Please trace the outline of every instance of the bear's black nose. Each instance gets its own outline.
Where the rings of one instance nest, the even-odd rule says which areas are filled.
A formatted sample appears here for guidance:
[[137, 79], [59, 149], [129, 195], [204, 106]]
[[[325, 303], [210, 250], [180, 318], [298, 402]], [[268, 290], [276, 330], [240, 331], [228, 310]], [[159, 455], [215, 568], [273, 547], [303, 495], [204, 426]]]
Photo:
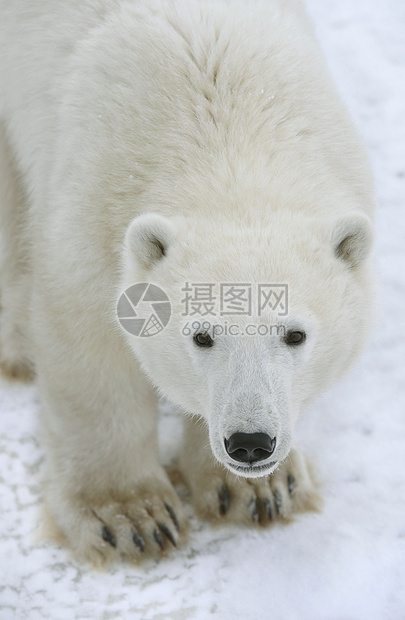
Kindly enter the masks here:
[[251, 464], [266, 459], [272, 455], [276, 446], [276, 438], [271, 438], [268, 434], [257, 432], [259, 433], [235, 433], [228, 439], [224, 440], [226, 450], [229, 455], [234, 460]]

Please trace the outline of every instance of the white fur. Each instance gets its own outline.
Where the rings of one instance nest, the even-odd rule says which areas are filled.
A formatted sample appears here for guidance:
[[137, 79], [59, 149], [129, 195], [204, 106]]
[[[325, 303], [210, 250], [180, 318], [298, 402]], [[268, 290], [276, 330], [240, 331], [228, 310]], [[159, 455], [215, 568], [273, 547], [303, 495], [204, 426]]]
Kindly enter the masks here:
[[[4, 235], [3, 244], [1, 341], [3, 366], [20, 373], [35, 366], [41, 393], [43, 428], [49, 456], [48, 508], [62, 535], [79, 556], [93, 561], [109, 559], [120, 552], [136, 560], [143, 552], [128, 550], [128, 534], [134, 522], [152, 554], [155, 524], [171, 521], [164, 503], [172, 504], [184, 529], [180, 505], [157, 456], [155, 389], [185, 410], [205, 420], [214, 460], [195, 468], [199, 453], [205, 454], [208, 438], [201, 430], [189, 430], [182, 459], [192, 490], [221, 479], [224, 469], [252, 477], [272, 472], [278, 462], [277, 481], [288, 470], [309, 485], [300, 457], [288, 459], [295, 421], [301, 410], [350, 366], [365, 342], [370, 321], [372, 284], [369, 256], [372, 240], [373, 188], [364, 151], [329, 78], [307, 17], [298, 0], [189, 1], [45, 0], [38, 2], [0, 0], [0, 52], [8, 61], [0, 63], [0, 198]], [[211, 349], [200, 349], [182, 333], [181, 288], [188, 282], [288, 283], [290, 298], [289, 313], [285, 320], [270, 311], [263, 317], [235, 317], [239, 329], [263, 322], [307, 331], [306, 343], [297, 348], [288, 347], [280, 336], [218, 337]], [[163, 332], [151, 338], [132, 338], [120, 330], [114, 313], [118, 296], [128, 285], [146, 280], [164, 288], [172, 303], [172, 318]], [[226, 453], [223, 440], [234, 432], [259, 432], [278, 437], [276, 451], [260, 470], [236, 471]], [[104, 523], [115, 534], [115, 547], [99, 537]], [[113, 524], [120, 512], [126, 515], [125, 528]], [[301, 498], [295, 508], [312, 502]]]

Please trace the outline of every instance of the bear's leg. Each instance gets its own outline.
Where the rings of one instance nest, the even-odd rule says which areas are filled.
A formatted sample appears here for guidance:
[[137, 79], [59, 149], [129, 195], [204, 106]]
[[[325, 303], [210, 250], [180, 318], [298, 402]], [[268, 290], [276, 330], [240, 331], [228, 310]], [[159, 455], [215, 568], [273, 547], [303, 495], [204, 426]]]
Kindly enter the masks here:
[[77, 322], [69, 330], [64, 322], [68, 313], [48, 312], [44, 308], [37, 326], [36, 353], [37, 372], [41, 396], [44, 438], [47, 447], [48, 471], [45, 490], [46, 508], [45, 533], [69, 547], [77, 558], [98, 566], [122, 557], [133, 562], [168, 551], [181, 542], [186, 529], [181, 503], [158, 459], [156, 397], [127, 347], [113, 328], [103, 330], [103, 318], [98, 316], [83, 325], [83, 313], [77, 314]]
[[4, 123], [0, 120], [0, 221], [1, 227], [0, 288], [0, 366], [5, 374], [16, 378], [29, 379], [33, 377], [33, 366], [29, 358], [28, 349], [28, 323], [30, 295], [30, 282], [28, 245], [26, 235], [27, 204], [22, 182], [6, 136]]
[[244, 478], [231, 473], [216, 460], [211, 451], [205, 422], [194, 419], [187, 419], [184, 434], [184, 441], [180, 462], [182, 473], [191, 491], [193, 504], [198, 517], [215, 522], [230, 522], [244, 524], [256, 523], [266, 525], [279, 518], [289, 520], [297, 512], [319, 509], [321, 503], [310, 467], [304, 456], [296, 449], [291, 450], [289, 455], [272, 475], [259, 478]]

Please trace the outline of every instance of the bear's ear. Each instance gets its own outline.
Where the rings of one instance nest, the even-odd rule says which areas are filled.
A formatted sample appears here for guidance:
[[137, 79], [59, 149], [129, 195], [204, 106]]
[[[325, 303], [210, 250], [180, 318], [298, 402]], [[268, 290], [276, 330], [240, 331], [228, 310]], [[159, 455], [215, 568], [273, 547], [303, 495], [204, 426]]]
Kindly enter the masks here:
[[133, 256], [143, 267], [148, 269], [162, 259], [166, 254], [175, 237], [174, 229], [173, 225], [169, 219], [163, 216], [152, 213], [138, 216], [132, 220], [127, 230], [125, 238], [125, 246], [128, 253]]
[[356, 268], [368, 257], [373, 243], [373, 231], [371, 222], [369, 218], [362, 214], [356, 214], [338, 219], [332, 231], [332, 240], [335, 256], [347, 263], [350, 268]]

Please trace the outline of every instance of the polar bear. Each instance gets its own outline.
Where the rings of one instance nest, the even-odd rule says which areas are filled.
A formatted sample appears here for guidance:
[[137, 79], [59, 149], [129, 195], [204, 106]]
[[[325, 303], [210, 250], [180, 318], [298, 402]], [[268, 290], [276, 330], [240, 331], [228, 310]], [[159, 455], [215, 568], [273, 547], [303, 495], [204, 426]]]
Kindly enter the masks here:
[[[42, 0], [36, 3], [1, 0], [0, 47], [3, 61], [0, 65], [0, 202], [3, 234], [1, 284], [1, 356], [3, 368], [12, 374], [37, 377], [48, 466], [46, 507], [60, 538], [80, 559], [99, 565], [123, 557], [133, 561], [162, 553], [183, 541], [187, 527], [182, 505], [157, 455], [157, 397], [162, 394], [186, 414], [181, 464], [198, 515], [211, 521], [266, 524], [318, 505], [317, 487], [307, 460], [293, 443], [294, 426], [300, 412], [352, 364], [366, 341], [371, 318], [373, 282], [370, 258], [373, 239], [374, 189], [364, 150], [330, 79], [308, 18], [299, 0], [188, 0], [138, 0]], [[137, 309], [123, 293], [138, 284], [163, 290], [170, 308], [167, 324], [149, 337], [123, 328], [118, 309], [124, 298], [135, 318]], [[213, 295], [186, 313], [183, 292], [204, 284]], [[233, 290], [233, 317], [211, 304], [228, 285]], [[267, 286], [267, 297], [277, 289], [285, 303], [258, 303]]]

